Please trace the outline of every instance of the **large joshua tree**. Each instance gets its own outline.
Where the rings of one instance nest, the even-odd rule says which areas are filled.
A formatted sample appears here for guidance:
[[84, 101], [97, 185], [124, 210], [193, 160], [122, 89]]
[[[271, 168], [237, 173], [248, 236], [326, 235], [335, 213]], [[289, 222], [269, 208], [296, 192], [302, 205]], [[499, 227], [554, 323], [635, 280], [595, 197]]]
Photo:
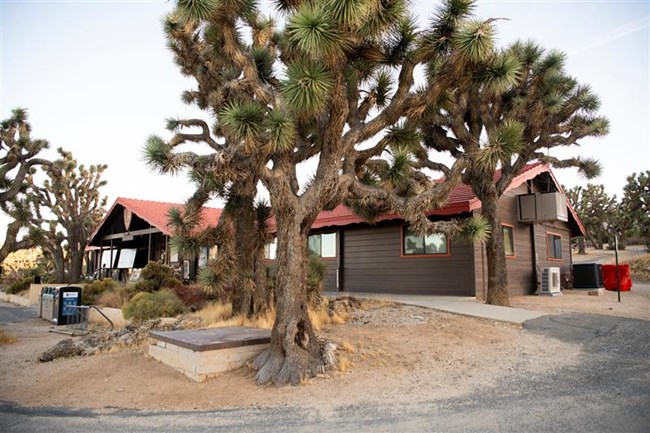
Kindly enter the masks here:
[[[532, 42], [518, 42], [505, 49], [495, 49], [493, 40], [494, 20], [466, 22], [461, 32], [475, 33], [476, 38], [470, 45], [468, 40], [458, 41], [458, 51], [466, 53], [466, 62], [456, 72], [454, 81], [437, 103], [422, 117], [426, 143], [430, 148], [448, 152], [455, 158], [464, 158], [468, 165], [462, 177], [482, 202], [482, 214], [488, 222], [492, 234], [486, 243], [488, 262], [488, 281], [487, 304], [508, 305], [507, 274], [498, 201], [515, 176], [531, 161], [538, 161], [561, 168], [576, 167], [588, 177], [595, 177], [601, 169], [594, 159], [580, 157], [561, 159], [551, 156], [549, 152], [558, 147], [577, 146], [584, 137], [607, 135], [609, 125], [607, 119], [597, 116], [599, 101], [589, 86], [581, 85], [564, 71], [564, 54], [558, 51], [547, 52]], [[430, 81], [439, 81], [440, 68], [435, 67], [428, 70]], [[449, 43], [454, 57], [453, 37]]]
[[[461, 157], [449, 168], [432, 161], [422, 139], [420, 115], [441, 99], [476, 49], [483, 28], [462, 25], [470, 10], [472, 2], [455, 0], [446, 2], [428, 29], [419, 30], [404, 0], [375, 0], [275, 1], [275, 5], [286, 18], [283, 27], [260, 15], [253, 1], [242, 0], [179, 0], [177, 11], [166, 20], [167, 30], [179, 33], [170, 42], [175, 53], [183, 72], [196, 78], [199, 90], [186, 93], [186, 99], [214, 113], [217, 121], [211, 126], [198, 120], [179, 121], [173, 126], [198, 127], [198, 131], [178, 132], [170, 142], [155, 137], [147, 143], [148, 158], [161, 167], [210, 167], [206, 177], [221, 176], [232, 188], [241, 181], [259, 179], [268, 190], [276, 223], [278, 267], [275, 290], [276, 317], [270, 347], [254, 361], [258, 383], [297, 383], [323, 368], [319, 344], [308, 316], [306, 286], [309, 229], [320, 211], [347, 200], [359, 208], [400, 212], [418, 231], [450, 230], [446, 224], [428, 221], [423, 211], [442, 205], [467, 164]], [[308, 183], [300, 185], [297, 174], [298, 165], [313, 157], [316, 162], [315, 172]], [[203, 143], [212, 149], [209, 155], [177, 151], [179, 140]], [[436, 77], [415, 88], [415, 68], [427, 65], [437, 70]], [[443, 172], [446, 182], [433, 182], [418, 170], [425, 167]], [[492, 74], [495, 87], [503, 80], [499, 74]], [[386, 150], [392, 155], [389, 162], [380, 161]]]
[[28, 235], [20, 239], [20, 231], [27, 226], [31, 215], [25, 194], [29, 186], [30, 176], [38, 166], [46, 166], [52, 163], [48, 160], [40, 157], [39, 154], [49, 146], [47, 141], [42, 139], [35, 139], [31, 137], [31, 126], [27, 119], [27, 111], [23, 109], [13, 109], [11, 117], [0, 122], [0, 209], [13, 219], [6, 228], [5, 241], [0, 249], [0, 264], [11, 252], [32, 247], [35, 243]]

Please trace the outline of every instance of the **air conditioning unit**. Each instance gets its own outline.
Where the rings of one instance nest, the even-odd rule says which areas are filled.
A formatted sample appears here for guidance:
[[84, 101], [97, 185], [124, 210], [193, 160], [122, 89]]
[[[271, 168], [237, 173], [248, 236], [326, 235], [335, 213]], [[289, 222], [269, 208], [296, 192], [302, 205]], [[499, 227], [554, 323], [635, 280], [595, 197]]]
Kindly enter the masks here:
[[551, 295], [553, 296], [561, 293], [560, 274], [560, 268], [555, 267], [542, 268], [541, 288], [541, 292], [538, 294]]
[[566, 196], [558, 192], [549, 192], [545, 193], [538, 193], [518, 195], [518, 218], [521, 223], [531, 223], [549, 221], [568, 221], [568, 214]]

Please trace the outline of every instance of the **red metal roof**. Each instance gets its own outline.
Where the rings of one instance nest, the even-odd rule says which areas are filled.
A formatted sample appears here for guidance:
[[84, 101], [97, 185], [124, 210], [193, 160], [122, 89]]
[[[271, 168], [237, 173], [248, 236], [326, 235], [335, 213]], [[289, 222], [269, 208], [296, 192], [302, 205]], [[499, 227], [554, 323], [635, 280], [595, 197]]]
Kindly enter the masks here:
[[[119, 197], [115, 204], [120, 204], [131, 211], [138, 216], [148, 222], [153, 226], [159, 229], [165, 234], [170, 235], [172, 234], [168, 226], [168, 212], [174, 208], [178, 208], [182, 211], [186, 210], [184, 204], [170, 203]], [[216, 226], [222, 213], [222, 209], [206, 207], [203, 207], [200, 221], [193, 231], [198, 232], [202, 231], [210, 226]]]
[[[168, 212], [173, 208], [186, 209], [184, 204], [162, 202], [118, 197], [104, 217], [102, 221], [98, 226], [90, 239], [91, 242], [112, 212], [118, 205], [130, 211], [156, 228], [166, 235], [173, 235], [168, 225]], [[199, 232], [210, 226], [216, 226], [222, 213], [222, 209], [206, 207], [202, 209], [201, 221], [192, 232]]]
[[[464, 184], [458, 184], [450, 193], [445, 207], [429, 211], [427, 215], [452, 215], [475, 210], [480, 209], [481, 205], [480, 201], [473, 192], [471, 186]], [[336, 226], [342, 226], [364, 222], [364, 220], [356, 215], [348, 208], [344, 205], [340, 205], [330, 211], [321, 211], [312, 226], [313, 229]], [[544, 172], [550, 173], [559, 191], [563, 192], [560, 185], [555, 178], [549, 166], [537, 162], [526, 165], [507, 187], [506, 191], [516, 188], [524, 182], [532, 179]], [[583, 235], [585, 234], [585, 229], [573, 208], [567, 200], [567, 206]], [[398, 213], [382, 215], [376, 221], [383, 221], [395, 219], [402, 219]], [[494, 177], [495, 181], [501, 177], [501, 171], [497, 170]], [[274, 228], [274, 221], [270, 225]]]

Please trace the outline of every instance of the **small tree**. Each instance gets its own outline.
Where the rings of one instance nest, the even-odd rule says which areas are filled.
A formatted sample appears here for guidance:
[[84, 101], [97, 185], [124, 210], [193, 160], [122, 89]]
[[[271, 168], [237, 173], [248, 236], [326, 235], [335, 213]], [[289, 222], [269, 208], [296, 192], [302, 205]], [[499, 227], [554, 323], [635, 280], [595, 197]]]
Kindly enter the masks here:
[[11, 117], [0, 122], [0, 209], [12, 219], [7, 228], [4, 242], [0, 250], [0, 263], [2, 263], [9, 253], [23, 249], [31, 248], [35, 243], [28, 236], [20, 238], [20, 231], [27, 226], [30, 216], [29, 206], [25, 199], [25, 194], [28, 187], [30, 176], [39, 165], [47, 166], [52, 162], [37, 156], [49, 146], [46, 140], [31, 138], [31, 126], [27, 120], [27, 110], [18, 108], [13, 110]]

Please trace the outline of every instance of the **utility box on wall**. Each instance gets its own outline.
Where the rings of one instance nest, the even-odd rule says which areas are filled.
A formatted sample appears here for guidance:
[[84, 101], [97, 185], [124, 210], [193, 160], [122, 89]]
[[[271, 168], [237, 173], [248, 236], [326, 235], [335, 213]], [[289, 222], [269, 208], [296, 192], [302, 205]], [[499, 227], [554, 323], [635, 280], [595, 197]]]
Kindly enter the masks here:
[[519, 221], [524, 223], [528, 222], [530, 223], [548, 221], [568, 221], [568, 216], [566, 200], [566, 196], [559, 192], [550, 192], [546, 193], [539, 193], [518, 195], [518, 207]]

